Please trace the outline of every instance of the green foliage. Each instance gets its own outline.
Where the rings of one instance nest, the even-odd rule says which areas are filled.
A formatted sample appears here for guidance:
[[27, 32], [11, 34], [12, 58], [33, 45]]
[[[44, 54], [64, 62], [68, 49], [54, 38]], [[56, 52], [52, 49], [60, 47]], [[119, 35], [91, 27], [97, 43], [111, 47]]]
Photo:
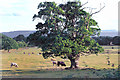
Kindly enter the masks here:
[[120, 45], [120, 41], [119, 43], [120, 39], [120, 36], [111, 37], [107, 36], [101, 36], [99, 37], [93, 37], [93, 39], [94, 39], [101, 45], [110, 45], [111, 41], [112, 43], [112, 44], [116, 45]]
[[18, 44], [19, 48], [27, 47], [27, 44], [23, 41], [18, 41]]
[[24, 38], [24, 35], [17, 35], [19, 36], [12, 38], [17, 41], [19, 47], [22, 48], [27, 46], [27, 42], [26, 44], [27, 41], [25, 36]]
[[113, 37], [113, 44], [118, 45], [120, 45], [120, 36], [117, 36]]
[[8, 37], [4, 35], [2, 35], [2, 49], [8, 50], [9, 51], [11, 49], [18, 49], [19, 47], [17, 42], [11, 38]]
[[[99, 35], [100, 33], [100, 29], [97, 22], [93, 19], [92, 18], [89, 12], [86, 12], [81, 4], [81, 2], [77, 1], [73, 1], [75, 2], [68, 2], [65, 4], [57, 4], [54, 2], [41, 2], [38, 6], [39, 12], [33, 16], [33, 20], [37, 18], [42, 19], [44, 22], [45, 23], [39, 22], [36, 26], [37, 31], [29, 36], [27, 39], [29, 42], [37, 46], [41, 47], [44, 53], [43, 54], [44, 57], [51, 57], [47, 55], [62, 56], [67, 57], [76, 58], [78, 54], [89, 52], [90, 55], [90, 53], [94, 53], [96, 54], [103, 51], [103, 49], [95, 40], [90, 37], [92, 36]], [[91, 27], [93, 26], [98, 26], [95, 28]]]
[[26, 47], [28, 45], [23, 41], [18, 41], [18, 42], [13, 39], [2, 34], [0, 34], [1, 40], [1, 45], [2, 45], [1, 49], [4, 49], [9, 51], [11, 49], [16, 49]]
[[18, 36], [13, 38], [14, 40], [19, 41], [25, 41], [26, 43], [26, 37], [23, 36], [25, 35], [18, 35]]

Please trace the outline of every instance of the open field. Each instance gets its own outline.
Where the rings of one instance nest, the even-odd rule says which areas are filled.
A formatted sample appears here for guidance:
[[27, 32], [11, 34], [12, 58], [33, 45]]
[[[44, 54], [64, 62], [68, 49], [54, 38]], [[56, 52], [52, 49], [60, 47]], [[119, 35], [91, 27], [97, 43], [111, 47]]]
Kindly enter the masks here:
[[[76, 70], [64, 70], [65, 67], [59, 67], [55, 66], [53, 68], [52, 62], [49, 60], [52, 58], [44, 59], [42, 56], [42, 54], [40, 55], [37, 54], [42, 51], [41, 50], [40, 48], [33, 47], [35, 48], [21, 48], [17, 50], [14, 49], [10, 50], [10, 53], [6, 52], [8, 51], [1, 50], [2, 54], [0, 54], [2, 57], [2, 64], [0, 66], [2, 66], [2, 68], [0, 68], [0, 74], [2, 71], [2, 76], [5, 77], [17, 77], [28, 78], [26, 77], [33, 78], [70, 78], [74, 77], [83, 78], [90, 78], [107, 77], [115, 77], [117, 76], [118, 62], [118, 50], [116, 46], [114, 46], [116, 48], [112, 49], [111, 47], [113, 46], [103, 46], [105, 48], [105, 52], [102, 54], [100, 54], [97, 56], [93, 54], [88, 56], [81, 56], [79, 60], [79, 65], [80, 69]], [[55, 59], [60, 61], [64, 61], [67, 66], [66, 67], [69, 67], [70, 65], [70, 61], [67, 59], [62, 59], [59, 57], [55, 58]], [[10, 63], [13, 62], [17, 63], [19, 67], [18, 68], [14, 67], [10, 68]], [[111, 65], [108, 65], [107, 64], [107, 56], [111, 57], [110, 58]], [[114, 64], [114, 68], [112, 65], [112, 64]], [[31, 54], [33, 52], [35, 53], [33, 54]], [[29, 56], [28, 53], [30, 53], [30, 54]], [[26, 52], [25, 53], [25, 54], [22, 53]]]

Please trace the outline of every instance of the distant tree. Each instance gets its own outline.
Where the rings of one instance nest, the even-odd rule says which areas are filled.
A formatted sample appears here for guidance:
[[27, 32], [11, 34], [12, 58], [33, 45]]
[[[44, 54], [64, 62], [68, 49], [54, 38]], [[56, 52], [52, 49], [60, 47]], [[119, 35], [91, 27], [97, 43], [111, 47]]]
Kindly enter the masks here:
[[[103, 48], [93, 39], [89, 36], [93, 36], [99, 34], [100, 30], [100, 29], [97, 22], [93, 19], [92, 20], [92, 15], [97, 13], [101, 11], [104, 7], [103, 6], [100, 10], [93, 13], [86, 12], [83, 6], [88, 3], [86, 3], [82, 5], [81, 2], [77, 1], [73, 1], [75, 2], [68, 2], [64, 4], [57, 4], [54, 2], [41, 2], [38, 6], [39, 12], [33, 16], [33, 19], [38, 18], [43, 20], [44, 22], [45, 23], [39, 22], [36, 26], [37, 31], [29, 36], [28, 38], [29, 42], [30, 42], [42, 48], [43, 53], [43, 57], [46, 58], [51, 56], [52, 57], [61, 56], [61, 58], [67, 58], [70, 60], [71, 64], [70, 68], [78, 68], [78, 64], [77, 60], [79, 59], [80, 55], [81, 54], [90, 52], [88, 53], [91, 54], [95, 54], [99, 53], [103, 51]], [[96, 28], [90, 27], [92, 26], [97, 26]], [[90, 9], [92, 10], [91, 7]]]
[[120, 36], [117, 36], [113, 37], [113, 44], [116, 45], [120, 45]]
[[2, 35], [2, 49], [8, 50], [8, 53], [10, 49], [18, 49], [19, 48], [18, 44], [15, 40], [4, 35]]
[[27, 43], [26, 43], [23, 41], [18, 41], [18, 44], [19, 48], [27, 47]]
[[19, 41], [25, 41], [26, 43], [26, 37], [23, 37], [25, 36], [21, 34], [19, 35], [18, 36], [13, 38], [14, 40]]
[[[36, 46], [37, 44], [36, 42], [34, 42], [35, 41], [35, 38], [33, 38], [33, 35], [31, 34], [27, 37], [26, 41], [29, 47], [33, 47]], [[34, 37], [36, 37], [34, 36]]]
[[111, 41], [112, 43], [113, 37], [107, 36], [101, 36], [99, 37], [93, 37], [93, 39], [94, 39], [101, 45], [110, 45]]

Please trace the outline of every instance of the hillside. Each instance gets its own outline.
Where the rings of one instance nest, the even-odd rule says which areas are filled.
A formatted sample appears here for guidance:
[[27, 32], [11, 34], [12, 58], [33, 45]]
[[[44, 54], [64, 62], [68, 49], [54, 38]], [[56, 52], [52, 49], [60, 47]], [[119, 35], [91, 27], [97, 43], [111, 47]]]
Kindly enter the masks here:
[[[35, 32], [36, 31], [31, 31], [27, 30], [29, 31], [17, 31], [5, 32], [1, 33], [9, 37], [13, 38], [21, 34], [25, 36], [25, 37], [30, 36], [28, 35]], [[102, 30], [100, 36], [112, 36], [110, 37], [118, 36], [118, 32], [114, 30]]]
[[100, 36], [110, 36], [111, 37], [118, 36], [118, 32], [114, 30], [102, 30]]
[[25, 37], [29, 36], [29, 34], [36, 32], [34, 31], [12, 31], [10, 32], [5, 32], [1, 33], [9, 37], [13, 38], [21, 34], [25, 36]]

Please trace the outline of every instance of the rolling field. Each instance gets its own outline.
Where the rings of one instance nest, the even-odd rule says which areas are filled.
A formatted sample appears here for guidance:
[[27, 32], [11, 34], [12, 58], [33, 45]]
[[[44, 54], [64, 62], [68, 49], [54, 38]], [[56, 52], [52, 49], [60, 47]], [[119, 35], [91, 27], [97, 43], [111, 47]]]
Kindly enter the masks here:
[[[111, 48], [111, 46], [103, 46], [105, 49], [104, 53], [100, 54], [97, 56], [93, 54], [88, 56], [81, 56], [79, 60], [79, 65], [80, 69], [74, 70], [66, 70], [64, 69], [65, 67], [58, 67], [55, 65], [54, 67], [51, 61], [51, 58], [45, 59], [42, 56], [42, 54], [40, 55], [37, 54], [42, 51], [40, 50], [42, 49], [34, 47], [28, 48], [21, 48], [17, 50], [14, 49], [10, 50], [10, 53], [6, 52], [8, 51], [1, 50], [2, 54], [0, 54], [2, 58], [2, 62], [0, 70], [0, 74], [1, 73], [3, 77], [12, 77], [29, 78], [74, 78], [72, 77], [79, 78], [88, 78], [111, 77], [116, 77], [118, 72], [117, 70], [118, 68], [118, 51], [117, 46], [114, 46], [114, 49]], [[64, 61], [67, 66], [66, 67], [69, 67], [70, 65], [70, 61], [67, 59], [61, 59], [60, 57], [56, 57], [55, 59], [60, 61]], [[17, 63], [19, 67], [17, 68], [13, 66], [11, 69], [10, 66], [11, 62], [13, 62]], [[107, 65], [107, 56], [109, 56], [111, 64], [111, 65]], [[113, 63], [114, 65], [113, 67], [112, 65]], [[26, 52], [25, 53], [25, 54], [22, 53]], [[30, 53], [30, 55], [27, 54]], [[31, 53], [33, 52], [34, 54]]]

